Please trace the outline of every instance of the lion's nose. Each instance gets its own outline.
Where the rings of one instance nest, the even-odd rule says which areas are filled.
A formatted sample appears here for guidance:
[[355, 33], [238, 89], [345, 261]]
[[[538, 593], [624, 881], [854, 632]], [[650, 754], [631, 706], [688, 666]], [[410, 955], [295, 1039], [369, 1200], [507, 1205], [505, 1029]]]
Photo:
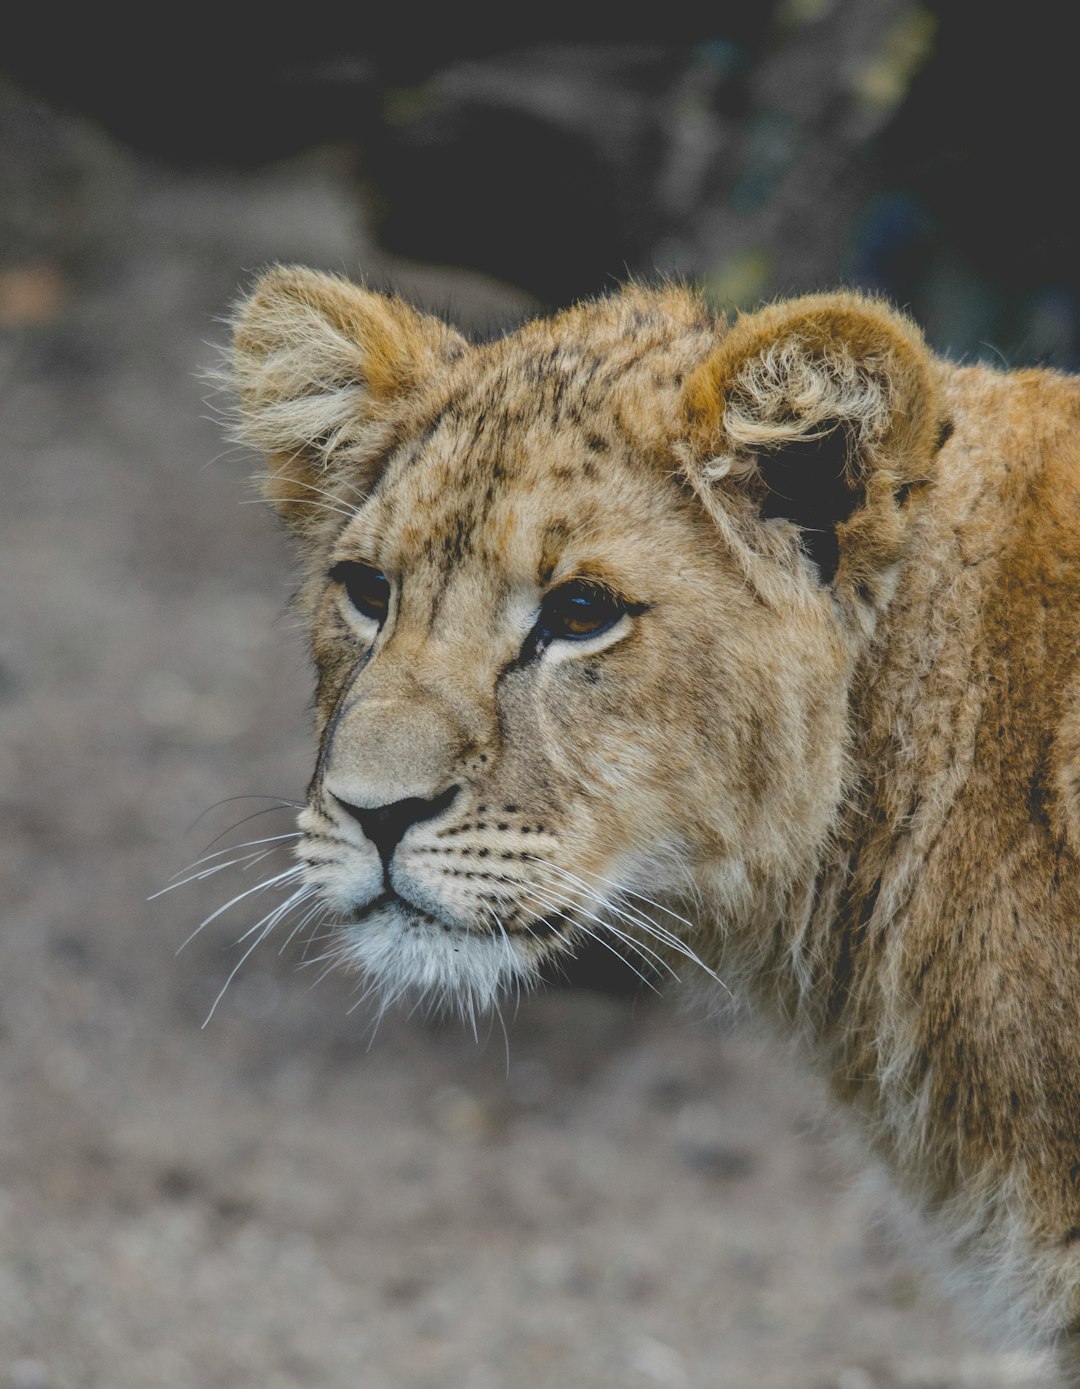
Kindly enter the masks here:
[[362, 807], [351, 803], [332, 793], [333, 799], [359, 823], [364, 833], [375, 844], [386, 871], [397, 846], [411, 825], [436, 817], [445, 811], [456, 797], [460, 788], [454, 784], [438, 796], [430, 799], [412, 797], [376, 807]]

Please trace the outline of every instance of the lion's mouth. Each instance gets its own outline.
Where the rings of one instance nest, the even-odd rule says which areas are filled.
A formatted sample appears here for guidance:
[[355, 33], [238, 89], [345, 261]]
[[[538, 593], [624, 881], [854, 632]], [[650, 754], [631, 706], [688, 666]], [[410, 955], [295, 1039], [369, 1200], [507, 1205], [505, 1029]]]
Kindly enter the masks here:
[[534, 944], [546, 943], [557, 937], [566, 937], [576, 924], [567, 912], [561, 910], [532, 918], [527, 929], [501, 926], [490, 923], [479, 926], [460, 919], [429, 901], [422, 904], [392, 886], [386, 888], [360, 908], [341, 914], [338, 925], [347, 930], [358, 928], [388, 909], [397, 911], [406, 925], [434, 927], [447, 934], [464, 934], [480, 938], [513, 936]]
[[359, 925], [367, 917], [386, 906], [397, 903], [405, 905], [404, 901], [394, 889], [385, 889], [356, 912], [352, 914], [349, 924]]
[[362, 907], [348, 915], [343, 924], [353, 926], [361, 925], [368, 918], [387, 907], [395, 907], [404, 913], [418, 916], [431, 921], [435, 924], [444, 924], [428, 907], [423, 907], [392, 887], [387, 887]]
[[346, 929], [356, 929], [387, 910], [395, 910], [405, 925], [434, 927], [447, 934], [456, 933], [477, 934], [467, 924], [435, 908], [430, 904], [422, 905], [390, 886], [385, 889], [359, 909], [342, 915], [339, 924]]

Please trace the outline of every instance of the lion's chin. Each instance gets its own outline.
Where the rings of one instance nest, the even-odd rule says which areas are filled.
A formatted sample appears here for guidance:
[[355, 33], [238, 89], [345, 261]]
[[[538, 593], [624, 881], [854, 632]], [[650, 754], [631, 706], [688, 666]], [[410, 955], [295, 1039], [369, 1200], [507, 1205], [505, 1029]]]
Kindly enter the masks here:
[[415, 997], [441, 1010], [456, 1011], [470, 1018], [494, 1006], [502, 995], [528, 987], [538, 979], [538, 964], [524, 942], [499, 933], [483, 934], [443, 921], [396, 898], [363, 915], [361, 921], [341, 923], [337, 928], [339, 960], [346, 968], [359, 970], [373, 994], [385, 1007], [405, 997]]

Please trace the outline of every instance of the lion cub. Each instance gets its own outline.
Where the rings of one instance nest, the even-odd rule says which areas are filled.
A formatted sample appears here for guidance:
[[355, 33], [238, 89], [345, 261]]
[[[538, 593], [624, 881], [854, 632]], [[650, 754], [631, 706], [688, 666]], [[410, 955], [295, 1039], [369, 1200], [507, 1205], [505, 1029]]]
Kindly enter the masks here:
[[264, 490], [299, 538], [307, 564], [301, 593], [317, 674], [318, 759], [303, 813], [298, 883], [335, 913], [341, 962], [362, 969], [387, 997], [418, 990], [471, 1011], [595, 933], [648, 964], [690, 959], [795, 1035], [969, 1280], [1033, 1339], [1056, 1346], [1068, 1384], [1080, 1382], [1080, 384], [1044, 370], [1009, 374], [937, 360], [912, 324], [879, 302], [846, 293], [801, 298], [726, 322], [685, 290], [632, 288], [477, 346], [401, 301], [298, 268], [266, 273], [238, 308], [232, 363], [242, 439], [269, 456]]

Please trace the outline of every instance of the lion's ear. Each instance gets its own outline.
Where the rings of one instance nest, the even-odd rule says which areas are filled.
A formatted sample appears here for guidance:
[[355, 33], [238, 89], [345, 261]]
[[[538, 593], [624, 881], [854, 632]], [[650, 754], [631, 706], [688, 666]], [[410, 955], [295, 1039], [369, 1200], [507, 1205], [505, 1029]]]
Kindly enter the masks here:
[[339, 471], [347, 469], [352, 501], [373, 479], [364, 472], [377, 466], [383, 424], [393, 403], [430, 376], [437, 365], [460, 356], [467, 346], [462, 338], [439, 320], [419, 313], [400, 299], [368, 291], [345, 280], [297, 267], [276, 267], [263, 274], [235, 310], [230, 368], [238, 405], [238, 439], [268, 456], [269, 470], [264, 481], [264, 493], [295, 528], [305, 530], [317, 516]]
[[723, 497], [748, 499], [760, 520], [787, 519], [799, 527], [801, 548], [816, 563], [824, 581], [873, 592], [873, 578], [897, 559], [905, 531], [902, 502], [912, 487], [928, 480], [941, 429], [936, 364], [917, 327], [881, 303], [851, 293], [806, 296], [739, 318], [687, 383], [688, 437], [681, 450], [685, 467], [708, 505], [722, 504]]

